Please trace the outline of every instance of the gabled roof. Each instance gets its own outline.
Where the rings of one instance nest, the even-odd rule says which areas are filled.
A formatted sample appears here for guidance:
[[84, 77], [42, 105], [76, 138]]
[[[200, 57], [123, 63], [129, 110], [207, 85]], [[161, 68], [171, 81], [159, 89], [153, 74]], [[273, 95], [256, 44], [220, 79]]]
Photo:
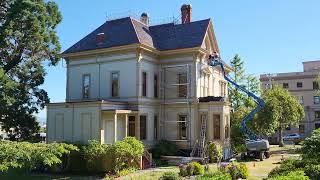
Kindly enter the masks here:
[[[65, 51], [64, 50], [63, 54], [73, 53], [90, 50], [120, 46], [133, 44], [140, 43], [156, 49], [160, 51], [168, 50], [172, 50], [186, 48], [199, 47], [201, 46], [207, 30], [210, 23], [210, 19], [203, 20], [199, 21], [195, 21], [190, 23], [180, 24], [177, 25], [172, 23], [153, 26], [148, 26], [135, 19], [130, 17], [125, 17], [127, 18], [118, 19], [106, 22], [95, 30]], [[100, 33], [105, 33], [105, 40], [103, 44], [97, 45], [96, 36]]]

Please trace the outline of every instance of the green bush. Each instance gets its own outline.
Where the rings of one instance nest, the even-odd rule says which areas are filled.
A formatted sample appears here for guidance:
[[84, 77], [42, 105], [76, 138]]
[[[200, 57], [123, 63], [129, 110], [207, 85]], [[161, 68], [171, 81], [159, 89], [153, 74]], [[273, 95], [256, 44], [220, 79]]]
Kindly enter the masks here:
[[155, 146], [153, 150], [152, 149], [152, 154], [155, 159], [159, 159], [162, 155], [166, 155], [170, 156], [177, 155], [178, 150], [179, 150], [177, 146], [173, 143], [169, 141], [164, 140], [160, 140], [158, 144], [156, 145]]
[[172, 172], [166, 172], [158, 179], [163, 180], [181, 180], [181, 177], [178, 177], [180, 176], [176, 173]]
[[230, 180], [232, 179], [229, 173], [222, 172], [220, 171], [209, 171], [204, 174], [205, 175], [199, 176], [195, 179], [197, 180]]
[[144, 146], [142, 142], [138, 140], [134, 137], [127, 137], [122, 141], [117, 141], [113, 146], [114, 150], [115, 164], [115, 170], [118, 171], [128, 168], [139, 168], [140, 158], [143, 155], [144, 151]]
[[273, 169], [271, 171], [268, 176], [271, 177], [281, 176], [285, 176], [289, 173], [293, 171], [296, 171], [303, 170], [303, 166], [304, 166], [303, 162], [301, 160], [293, 159], [290, 158], [282, 162], [280, 166]]
[[84, 159], [86, 163], [87, 171], [90, 173], [99, 173], [104, 172], [111, 171], [114, 165], [113, 154], [113, 150], [111, 145], [103, 144], [95, 140], [91, 140], [93, 141], [89, 141], [89, 145], [83, 146], [83, 149]]
[[200, 175], [204, 173], [204, 167], [200, 166], [202, 165], [197, 162], [192, 162], [187, 165], [189, 166], [193, 166], [194, 171], [193, 169], [193, 175]]
[[232, 162], [232, 163], [227, 164], [226, 166], [222, 167], [222, 172], [227, 173], [229, 173], [231, 175], [232, 179], [237, 179], [241, 178], [245, 179], [248, 178], [249, 174], [249, 172], [247, 166], [243, 163]]
[[223, 156], [222, 151], [223, 151], [221, 145], [219, 143], [210, 141], [211, 142], [208, 142], [205, 149], [206, 151], [205, 150], [207, 157], [208, 155], [211, 162], [216, 162], [221, 160]]
[[72, 151], [78, 151], [78, 148], [76, 146], [70, 145], [63, 143], [56, 143], [48, 144], [38, 143], [20, 142], [4, 141], [0, 141], [0, 171], [6, 171], [10, 168], [20, 168], [30, 170], [43, 171], [49, 169], [53, 167], [57, 167], [57, 171], [64, 167], [60, 167], [63, 163], [63, 159]]
[[121, 176], [125, 176], [129, 174], [133, 173], [137, 170], [134, 168], [127, 168], [129, 169], [124, 169], [119, 171], [117, 174], [117, 175], [121, 177]]
[[183, 177], [189, 176], [187, 169], [187, 165], [185, 165], [181, 164], [180, 166], [179, 164], [179, 175]]
[[307, 166], [306, 164], [305, 171], [305, 172], [310, 178], [315, 179], [320, 179], [320, 164], [308, 164]]
[[320, 162], [320, 150], [319, 152], [320, 146], [320, 129], [317, 129], [313, 131], [310, 137], [306, 138], [301, 149], [303, 159], [308, 160], [310, 160], [316, 162]]
[[276, 176], [277, 177], [268, 178], [271, 180], [309, 180], [309, 177], [305, 175], [306, 174], [302, 171], [294, 171], [290, 172], [286, 175]]

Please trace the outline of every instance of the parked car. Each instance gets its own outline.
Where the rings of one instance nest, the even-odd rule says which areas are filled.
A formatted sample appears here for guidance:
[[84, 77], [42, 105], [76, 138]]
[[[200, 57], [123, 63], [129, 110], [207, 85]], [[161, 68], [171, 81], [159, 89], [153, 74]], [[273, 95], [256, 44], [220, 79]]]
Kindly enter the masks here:
[[296, 133], [291, 133], [293, 134], [289, 134], [283, 137], [283, 141], [292, 141], [296, 143], [299, 143], [301, 141], [301, 137], [300, 134]]

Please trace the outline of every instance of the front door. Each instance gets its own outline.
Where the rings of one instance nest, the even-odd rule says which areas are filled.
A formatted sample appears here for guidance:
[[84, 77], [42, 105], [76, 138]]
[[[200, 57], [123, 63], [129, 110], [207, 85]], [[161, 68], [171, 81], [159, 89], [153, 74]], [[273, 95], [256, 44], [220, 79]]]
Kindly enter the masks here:
[[135, 116], [129, 116], [129, 129], [128, 136], [135, 137]]

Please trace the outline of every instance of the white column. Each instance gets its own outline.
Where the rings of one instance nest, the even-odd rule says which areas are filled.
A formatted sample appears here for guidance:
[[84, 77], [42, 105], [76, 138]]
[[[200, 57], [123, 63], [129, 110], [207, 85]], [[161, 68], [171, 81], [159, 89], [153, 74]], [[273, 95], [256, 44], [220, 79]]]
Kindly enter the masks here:
[[117, 140], [117, 113], [114, 113], [114, 144]]
[[128, 114], [125, 114], [125, 137], [129, 136], [128, 135]]

